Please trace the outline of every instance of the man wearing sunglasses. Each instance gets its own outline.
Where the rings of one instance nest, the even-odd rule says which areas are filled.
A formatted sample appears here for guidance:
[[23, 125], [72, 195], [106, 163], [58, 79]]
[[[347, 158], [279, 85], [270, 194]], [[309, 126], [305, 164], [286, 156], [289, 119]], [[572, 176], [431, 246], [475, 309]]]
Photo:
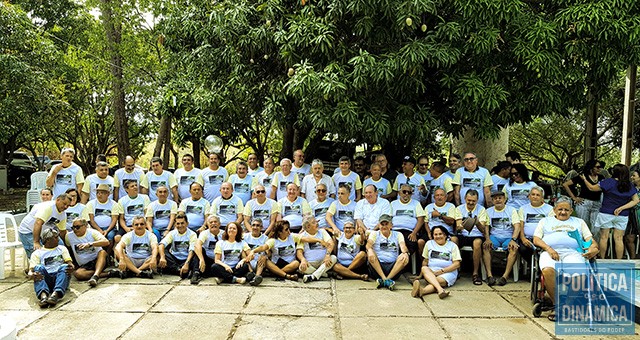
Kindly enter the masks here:
[[278, 203], [274, 200], [266, 197], [266, 192], [265, 187], [261, 185], [257, 185], [254, 189], [255, 198], [250, 200], [244, 207], [243, 215], [245, 230], [251, 230], [251, 225], [250, 221], [253, 219], [258, 218], [262, 220], [263, 228], [264, 233], [268, 235], [275, 224], [279, 211]]
[[330, 228], [326, 219], [326, 216], [330, 206], [331, 206], [331, 203], [335, 201], [333, 198], [327, 197], [328, 190], [326, 185], [320, 182], [315, 189], [316, 199], [309, 202], [310, 207], [313, 214], [317, 221], [318, 221], [319, 227], [325, 229]]
[[393, 187], [394, 193], [394, 199], [399, 191], [402, 184], [408, 184], [412, 189], [412, 198], [419, 202], [427, 197], [428, 193], [426, 189], [425, 181], [421, 175], [417, 174], [414, 170], [416, 162], [415, 158], [411, 156], [404, 156], [402, 165], [403, 173], [398, 175], [395, 180]]
[[454, 193], [456, 205], [461, 205], [461, 199], [464, 198], [467, 191], [474, 188], [478, 193], [478, 200], [477, 204], [481, 206], [491, 206], [490, 194], [490, 190], [493, 184], [489, 171], [485, 168], [478, 165], [478, 158], [476, 154], [472, 152], [466, 152], [463, 159], [464, 163], [464, 167], [458, 169], [452, 181], [454, 188]]
[[136, 277], [149, 278], [153, 278], [152, 271], [156, 269], [157, 264], [158, 242], [154, 233], [146, 229], [146, 222], [144, 217], [140, 215], [132, 218], [132, 230], [123, 236], [115, 248], [116, 255], [119, 262], [118, 267], [121, 279], [128, 277], [127, 272], [133, 273]]
[[103, 271], [106, 265], [107, 253], [102, 247], [107, 247], [110, 243], [101, 232], [88, 227], [88, 223], [85, 219], [77, 218], [72, 222], [72, 232], [65, 235], [65, 244], [72, 252], [78, 267], [73, 273], [77, 280], [82, 281], [88, 280], [88, 284], [92, 287], [96, 286], [99, 278], [109, 277], [109, 274]]
[[393, 230], [400, 232], [404, 236], [406, 244], [411, 254], [419, 250], [420, 255], [426, 241], [426, 234], [423, 228], [425, 216], [425, 212], [419, 201], [412, 198], [413, 188], [408, 184], [401, 184], [399, 194], [399, 199], [392, 202], [391, 206]]

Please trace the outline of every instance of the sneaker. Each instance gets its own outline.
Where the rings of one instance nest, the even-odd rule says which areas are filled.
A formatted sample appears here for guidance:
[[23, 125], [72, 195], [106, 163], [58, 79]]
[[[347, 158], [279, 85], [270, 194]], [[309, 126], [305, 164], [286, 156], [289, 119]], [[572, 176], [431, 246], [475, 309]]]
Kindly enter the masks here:
[[154, 279], [153, 278], [153, 274], [151, 270], [143, 270], [139, 275], [139, 277], [144, 278]]
[[487, 278], [487, 285], [492, 286], [496, 284], [496, 280], [493, 276]]
[[395, 281], [391, 280], [392, 279], [388, 279], [386, 280], [385, 281], [385, 285], [388, 289], [392, 291], [395, 290]]
[[121, 277], [121, 271], [118, 269], [112, 269], [107, 272], [109, 278], [117, 278]]
[[381, 279], [382, 278], [378, 278], [376, 281], [377, 282], [377, 286], [378, 290], [380, 288], [386, 287], [386, 281]]
[[507, 282], [506, 278], [502, 277], [501, 277], [496, 280], [496, 284], [499, 286], [503, 286], [507, 284]]
[[252, 281], [255, 277], [256, 276], [255, 273], [251, 272], [249, 272], [246, 276], [247, 281]]
[[247, 279], [244, 277], [238, 277], [240, 278], [236, 278], [235, 283], [239, 284], [243, 284], [246, 283]]
[[48, 301], [49, 296], [46, 292], [42, 292], [40, 295], [40, 300], [39, 298], [38, 305], [42, 308], [46, 308], [48, 305], [47, 299]]
[[303, 283], [308, 283], [316, 280], [314, 276], [312, 275], [304, 275], [303, 278]]
[[257, 275], [248, 283], [252, 286], [258, 286], [263, 280], [263, 279], [260, 275]]
[[94, 287], [97, 286], [98, 281], [98, 277], [97, 275], [93, 275], [88, 281], [88, 283], [90, 287]]
[[59, 302], [60, 298], [58, 295], [58, 292], [53, 292], [46, 301], [50, 306], [54, 306]]
[[192, 276], [190, 280], [190, 283], [196, 285], [201, 281], [201, 279], [200, 272], [196, 271], [195, 271]]

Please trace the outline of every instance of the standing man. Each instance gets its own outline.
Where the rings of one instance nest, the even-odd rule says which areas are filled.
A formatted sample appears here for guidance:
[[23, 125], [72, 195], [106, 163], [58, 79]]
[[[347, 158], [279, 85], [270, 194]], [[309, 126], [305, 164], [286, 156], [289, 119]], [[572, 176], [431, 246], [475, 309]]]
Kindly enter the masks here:
[[294, 160], [291, 171], [296, 174], [297, 174], [298, 178], [298, 184], [302, 183], [303, 178], [311, 172], [311, 165], [304, 163], [305, 156], [303, 150], [297, 149], [299, 150], [294, 151], [293, 156]]
[[493, 184], [489, 171], [485, 168], [478, 166], [478, 159], [476, 154], [472, 152], [468, 152], [464, 154], [464, 166], [458, 169], [452, 183], [454, 186], [454, 193], [456, 205], [461, 205], [461, 198], [465, 196], [466, 192], [471, 189], [477, 190], [478, 194], [478, 204], [482, 206], [486, 205], [490, 206], [490, 200], [486, 199], [490, 197], [490, 189]]
[[272, 158], [266, 157], [263, 163], [264, 167], [263, 171], [256, 174], [253, 178], [252, 188], [254, 188], [258, 185], [262, 185], [266, 188], [267, 192], [266, 196], [271, 197], [273, 190], [272, 182], [274, 184], [274, 179], [276, 172], [274, 171], [275, 167], [275, 163], [274, 163]]
[[403, 173], [397, 176], [394, 182], [394, 196], [392, 200], [396, 197], [398, 192], [400, 189], [400, 185], [407, 184], [411, 186], [413, 194], [412, 198], [419, 202], [426, 198], [428, 194], [423, 177], [414, 171], [416, 160], [411, 156], [404, 156], [402, 165]]
[[350, 190], [349, 199], [353, 201], [359, 201], [361, 198], [361, 194], [362, 186], [360, 178], [357, 173], [350, 171], [351, 163], [350, 158], [346, 156], [342, 156], [339, 160], [339, 165], [340, 171], [334, 174], [332, 178], [335, 186], [338, 187], [342, 185], [348, 186]]
[[114, 185], [115, 189], [113, 193], [113, 200], [117, 202], [121, 198], [127, 195], [126, 191], [126, 187], [124, 185], [124, 181], [135, 181], [139, 188], [141, 183], [145, 182], [145, 177], [144, 171], [140, 168], [136, 167], [135, 160], [132, 156], [126, 156], [124, 163], [124, 167], [117, 170], [114, 175]]
[[[30, 212], [25, 216], [21, 222], [18, 230], [19, 234], [19, 238], [25, 250], [26, 256], [30, 258], [35, 249], [40, 248], [39, 242], [40, 238], [38, 237], [38, 242], [34, 242], [35, 238], [34, 231], [36, 223], [39, 225], [38, 233], [40, 233], [44, 224], [48, 222], [56, 224], [61, 230], [66, 230], [66, 211], [72, 200], [64, 194], [52, 201], [46, 201], [34, 205]], [[39, 246], [35, 248], [35, 243]]]
[[390, 168], [388, 161], [385, 155], [383, 154], [378, 154], [375, 159], [375, 162], [380, 165], [382, 173], [382, 177], [386, 179], [392, 184], [395, 180], [398, 174], [395, 170]]
[[445, 174], [451, 178], [453, 180], [454, 177], [456, 172], [460, 167], [462, 163], [462, 158], [459, 154], [455, 153], [452, 153], [449, 158], [449, 169]]
[[[244, 208], [244, 206], [241, 199], [233, 194], [233, 188], [231, 184], [227, 182], [222, 184], [220, 189], [221, 195], [214, 200], [210, 208], [209, 215], [213, 215], [217, 216], [219, 221], [218, 223], [222, 228], [224, 230], [228, 224], [234, 222], [240, 225], [243, 219], [242, 213]], [[212, 253], [213, 249], [211, 249]]]
[[385, 199], [378, 197], [377, 190], [374, 185], [369, 185], [365, 187], [364, 192], [365, 199], [358, 201], [355, 206], [354, 219], [355, 219], [357, 228], [364, 228], [370, 230], [374, 229], [378, 223], [380, 216], [385, 215], [391, 215], [391, 204]]
[[284, 157], [280, 162], [281, 171], [277, 172], [274, 177], [274, 181], [272, 182], [272, 186], [271, 199], [278, 201], [283, 198], [287, 196], [287, 186], [291, 183], [300, 184], [299, 178], [296, 173], [291, 172], [292, 164], [290, 159]]
[[183, 168], [177, 169], [174, 173], [174, 175], [178, 184], [178, 193], [181, 200], [191, 197], [190, 191], [190, 187], [191, 183], [196, 182], [203, 186], [204, 186], [204, 182], [201, 174], [201, 170], [193, 166], [193, 162], [194, 160], [192, 154], [185, 154], [182, 159]]
[[203, 179], [204, 185], [204, 195], [205, 199], [211, 203], [216, 197], [220, 196], [220, 187], [222, 183], [226, 182], [229, 176], [227, 171], [224, 167], [220, 167], [220, 163], [221, 159], [220, 155], [216, 153], [209, 153], [209, 166], [201, 171], [201, 175]]
[[[132, 225], [134, 217], [139, 216], [144, 216], [147, 207], [150, 203], [149, 197], [144, 194], [139, 194], [138, 189], [138, 184], [134, 181], [124, 183], [128, 195], [123, 197], [118, 201], [120, 214], [119, 219], [119, 226], [120, 228], [119, 235], [132, 231]], [[116, 236], [115, 241], [119, 242], [118, 236]], [[161, 187], [167, 187], [163, 186], [158, 186]]]
[[168, 171], [163, 170], [163, 160], [159, 157], [153, 157], [151, 160], [151, 165], [152, 171], [147, 173], [146, 176], [145, 181], [141, 183], [141, 190], [142, 194], [148, 195], [150, 200], [154, 201], [158, 199], [156, 192], [158, 187], [163, 186], [170, 188], [169, 198], [179, 203], [180, 201], [180, 197], [177, 190], [177, 182], [174, 175]]
[[248, 169], [248, 174], [254, 177], [259, 173], [265, 170], [261, 166], [260, 168], [257, 155], [254, 153], [249, 154], [249, 155], [247, 159]]
[[236, 164], [236, 174], [231, 175], [227, 181], [233, 185], [233, 191], [242, 201], [245, 205], [251, 198], [251, 188], [253, 179], [251, 175], [248, 175], [248, 167], [247, 162], [241, 161]]
[[324, 166], [322, 161], [318, 159], [314, 159], [311, 164], [311, 168], [312, 174], [306, 175], [302, 181], [301, 188], [301, 196], [310, 202], [317, 198], [316, 192], [315, 194], [316, 189], [319, 184], [324, 184], [326, 189], [328, 189], [330, 194], [328, 195], [332, 198], [335, 198], [335, 193], [336, 189], [333, 182], [332, 178], [327, 175], [323, 173], [324, 169]]
[[161, 186], [156, 191], [158, 198], [158, 200], [151, 202], [147, 207], [145, 215], [147, 223], [147, 229], [153, 232], [157, 239], [161, 239], [172, 229], [178, 209], [177, 204], [173, 201], [168, 199], [169, 191], [167, 187]]
[[[109, 165], [105, 162], [98, 162], [95, 169], [96, 173], [88, 176], [82, 188], [81, 199], [81, 203], [86, 205], [88, 201], [96, 198], [96, 192], [99, 185], [105, 185], [109, 187], [109, 193], [113, 192], [114, 184], [114, 178], [109, 175]], [[112, 195], [110, 194], [108, 199], [112, 199]]]
[[46, 186], [52, 188], [53, 188], [53, 199], [66, 192], [67, 189], [74, 188], [81, 192], [85, 181], [82, 169], [78, 165], [73, 162], [75, 155], [75, 151], [70, 148], [64, 148], [61, 152], [61, 163], [54, 166], [50, 171], [46, 179]]

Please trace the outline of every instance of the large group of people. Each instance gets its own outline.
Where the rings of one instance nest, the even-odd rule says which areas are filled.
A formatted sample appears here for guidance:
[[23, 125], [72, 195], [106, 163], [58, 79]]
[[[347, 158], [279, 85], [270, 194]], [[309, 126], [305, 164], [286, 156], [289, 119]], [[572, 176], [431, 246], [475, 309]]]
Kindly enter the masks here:
[[[479, 272], [482, 261], [486, 269], [488, 285], [506, 285], [519, 252], [533, 251], [534, 245], [542, 249], [541, 265], [546, 277], [553, 262], [576, 258], [564, 237], [556, 237], [567, 221], [587, 240], [599, 229], [601, 257], [612, 227], [617, 255], [623, 253], [622, 239], [626, 231], [629, 212], [638, 202], [636, 186], [640, 185], [640, 176], [623, 165], [615, 165], [611, 179], [600, 178], [598, 162], [588, 162], [584, 172], [566, 181], [565, 186], [573, 201], [560, 199], [554, 208], [544, 202], [545, 190], [530, 180], [528, 169], [518, 161], [519, 155], [511, 153], [491, 171], [478, 165], [478, 156], [472, 152], [451, 155], [448, 164], [438, 161], [429, 164], [429, 157], [404, 156], [400, 173], [391, 168], [384, 154], [376, 155], [369, 167], [363, 158], [341, 157], [332, 176], [325, 174], [324, 163], [317, 159], [306, 165], [303, 150], [295, 150], [293, 160], [282, 158], [278, 172], [272, 158], [266, 158], [261, 168], [255, 153], [236, 164], [236, 173], [230, 174], [221, 164], [222, 156], [211, 152], [207, 169], [194, 168], [192, 154], [182, 156], [183, 167], [172, 173], [163, 169], [161, 158], [153, 157], [150, 172], [141, 171], [132, 157], [127, 157], [123, 167], [109, 177], [107, 163], [97, 161], [95, 174], [85, 177], [73, 160], [74, 150], [64, 149], [61, 156], [62, 162], [51, 169], [41, 194], [43, 202], [35, 205], [19, 226], [20, 239], [31, 261], [30, 272], [36, 282], [36, 292], [42, 306], [53, 305], [63, 296], [70, 274], [94, 287], [104, 277], [133, 277], [152, 278], [157, 273], [178, 275], [196, 285], [205, 277], [214, 277], [217, 282], [259, 285], [267, 274], [283, 280], [315, 281], [328, 276], [340, 279], [375, 280], [377, 287], [394, 290], [396, 280], [414, 257], [422, 266], [413, 283], [412, 296], [419, 297], [434, 292], [442, 299], [450, 295], [446, 288], [455, 284], [462, 261], [460, 249], [467, 246], [472, 252], [472, 280], [475, 285], [483, 285]], [[506, 268], [502, 275], [494, 277], [491, 264], [496, 250], [507, 254]], [[594, 256], [595, 241], [584, 256]], [[570, 217], [574, 204], [580, 218]]]

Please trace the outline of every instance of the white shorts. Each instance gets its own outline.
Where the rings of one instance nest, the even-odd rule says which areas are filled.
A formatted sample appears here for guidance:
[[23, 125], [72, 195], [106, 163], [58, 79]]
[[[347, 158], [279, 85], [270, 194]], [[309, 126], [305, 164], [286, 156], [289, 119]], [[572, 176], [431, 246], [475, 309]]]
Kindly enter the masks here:
[[558, 262], [562, 263], [581, 264], [586, 262], [586, 259], [579, 253], [573, 249], [557, 249], [556, 251], [559, 256], [559, 261], [553, 260], [547, 251], [541, 252], [539, 259], [539, 269], [550, 268], [555, 268], [555, 264]]
[[608, 229], [612, 228], [623, 231], [626, 230], [628, 223], [628, 216], [617, 216], [610, 214], [603, 213], [599, 213], [594, 224], [596, 228], [603, 229]]
[[[444, 273], [440, 275], [437, 275], [438, 278], [443, 278], [447, 283], [447, 287], [451, 287], [456, 281], [458, 276], [458, 272], [456, 269], [454, 272], [450, 272]], [[429, 267], [434, 273], [443, 268], [437, 267]]]

